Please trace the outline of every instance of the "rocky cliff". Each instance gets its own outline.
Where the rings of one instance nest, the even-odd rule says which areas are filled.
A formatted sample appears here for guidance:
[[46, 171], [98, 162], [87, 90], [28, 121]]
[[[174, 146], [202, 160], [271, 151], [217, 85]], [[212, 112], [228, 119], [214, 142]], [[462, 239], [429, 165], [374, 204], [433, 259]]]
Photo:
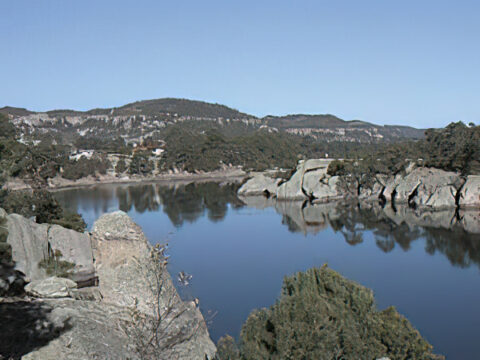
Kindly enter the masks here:
[[287, 181], [266, 176], [262, 174], [256, 174], [241, 187], [237, 193], [241, 196], [267, 195], [282, 200], [309, 200], [313, 203], [320, 203], [343, 199], [349, 196], [354, 196], [364, 200], [370, 200], [381, 199], [392, 204], [407, 204], [411, 207], [433, 210], [439, 210], [451, 208], [480, 208], [480, 176], [472, 175], [462, 178], [459, 174], [432, 168], [420, 167], [416, 168], [410, 167], [405, 174], [396, 176], [378, 175], [370, 186], [354, 186], [354, 192], [350, 191], [344, 183], [352, 182], [349, 176], [330, 176], [327, 172], [329, 160], [321, 159], [313, 159], [299, 162], [295, 172]]
[[179, 298], [166, 269], [166, 258], [161, 247], [151, 247], [141, 229], [123, 211], [104, 215], [95, 223], [92, 233], [79, 233], [57, 226], [39, 225], [18, 215], [7, 215], [0, 211], [8, 227], [7, 241], [12, 250], [11, 255], [17, 274], [24, 274], [28, 284], [25, 288], [27, 294], [21, 297], [2, 298], [0, 304], [0, 357], [19, 359], [196, 359], [213, 358], [216, 350], [199, 309], [194, 302], [184, 302]]

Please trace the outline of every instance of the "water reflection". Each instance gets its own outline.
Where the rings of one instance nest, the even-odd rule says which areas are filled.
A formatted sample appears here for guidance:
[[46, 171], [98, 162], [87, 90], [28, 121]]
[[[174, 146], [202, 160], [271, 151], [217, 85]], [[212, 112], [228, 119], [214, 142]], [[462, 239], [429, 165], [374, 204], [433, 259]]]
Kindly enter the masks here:
[[175, 226], [181, 226], [185, 222], [193, 222], [203, 216], [206, 210], [208, 218], [213, 221], [222, 221], [226, 216], [229, 203], [234, 207], [240, 207], [245, 205], [235, 196], [239, 185], [232, 183], [219, 184], [220, 183], [209, 183], [169, 184], [165, 185], [157, 184], [96, 186], [97, 187], [71, 189], [55, 193], [56, 198], [66, 207], [71, 210], [82, 211], [93, 211], [98, 215], [110, 211], [118, 205], [118, 209], [128, 212], [134, 209], [137, 213], [156, 212], [161, 208]]
[[377, 247], [387, 254], [398, 246], [405, 251], [410, 250], [413, 242], [419, 239], [426, 239], [425, 251], [430, 254], [441, 253], [455, 266], [468, 267], [474, 264], [480, 266], [480, 211], [458, 211], [451, 209], [436, 211], [420, 211], [407, 206], [383, 207], [378, 204], [341, 204], [337, 203], [317, 204], [302, 202], [277, 201], [263, 197], [254, 197], [238, 198], [236, 194], [238, 184], [199, 183], [164, 185], [158, 184], [102, 186], [86, 189], [74, 189], [56, 193], [56, 197], [68, 208], [82, 212], [94, 211], [96, 217], [117, 207], [126, 212], [134, 210], [138, 213], [163, 211], [175, 226], [180, 227], [186, 222], [192, 223], [205, 215], [213, 222], [222, 221], [227, 214], [229, 207], [240, 208], [245, 206], [260, 209], [272, 207], [282, 218], [281, 222], [292, 232], [300, 232], [306, 234], [316, 234], [330, 227], [337, 233], [341, 234], [346, 242], [353, 246], [363, 243], [365, 234], [373, 233]]
[[[129, 213], [142, 227], [152, 242], [163, 241], [165, 232], [174, 232], [170, 248], [171, 261], [169, 269], [175, 279], [182, 270], [181, 282], [193, 274], [189, 280], [188, 296], [200, 299], [200, 307], [208, 321], [210, 312], [217, 314], [209, 331], [215, 340], [226, 333], [238, 335], [242, 324], [253, 309], [268, 306], [275, 302], [284, 276], [327, 263], [347, 277], [374, 289], [380, 309], [394, 304], [441, 353], [453, 358], [466, 358], [480, 351], [475, 332], [480, 326], [478, 311], [480, 292], [478, 285], [480, 261], [480, 212], [447, 210], [432, 212], [415, 210], [407, 207], [383, 208], [378, 204], [311, 204], [307, 202], [280, 202], [262, 197], [254, 198], [237, 198], [236, 193], [237, 185], [205, 183], [201, 184], [177, 184], [107, 185], [57, 192], [56, 196], [65, 207], [81, 212], [90, 227], [96, 219], [105, 212], [121, 209]], [[453, 328], [457, 336], [450, 336]]]
[[282, 224], [286, 225], [290, 231], [315, 234], [329, 227], [342, 235], [348, 244], [354, 246], [363, 242], [365, 233], [373, 233], [378, 248], [385, 252], [390, 252], [397, 246], [406, 251], [410, 250], [413, 241], [425, 238], [426, 242], [425, 250], [432, 255], [437, 251], [445, 255], [454, 266], [467, 267], [474, 263], [480, 267], [480, 212], [475, 210], [457, 212], [454, 208], [440, 211], [422, 211], [413, 209], [406, 206], [399, 206], [395, 209], [388, 207], [383, 207], [379, 204], [341, 204], [337, 203], [321, 204], [312, 204], [305, 202], [282, 202], [260, 197], [241, 199], [248, 206], [262, 209], [273, 205], [277, 212], [282, 215]]

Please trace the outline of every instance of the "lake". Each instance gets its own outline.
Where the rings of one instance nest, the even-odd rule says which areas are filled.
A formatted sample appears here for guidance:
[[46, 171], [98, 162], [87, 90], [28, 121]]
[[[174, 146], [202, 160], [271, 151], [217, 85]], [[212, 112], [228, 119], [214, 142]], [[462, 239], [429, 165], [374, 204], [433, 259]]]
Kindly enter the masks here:
[[[420, 332], [434, 347], [435, 352], [453, 359], [472, 359], [480, 354], [479, 330], [480, 325], [480, 234], [470, 232], [477, 229], [478, 212], [459, 213], [453, 210], [428, 213], [406, 208], [383, 208], [379, 205], [341, 206], [334, 204], [315, 205], [295, 202], [276, 202], [272, 199], [260, 198], [239, 199], [236, 195], [236, 186], [232, 184], [201, 183], [168, 185], [154, 184], [130, 185], [104, 185], [60, 191], [53, 194], [63, 206], [81, 213], [90, 228], [102, 214], [120, 209], [128, 213], [142, 227], [151, 244], [168, 242], [170, 259], [169, 270], [183, 299], [198, 298], [214, 342], [226, 333], [238, 338], [242, 324], [253, 309], [271, 306], [279, 296], [284, 276], [327, 263], [329, 267], [373, 290], [379, 309], [394, 305], [401, 314], [407, 317]], [[181, 270], [193, 276], [190, 285], [184, 286], [175, 279]], [[452, 227], [453, 219], [463, 226]]]

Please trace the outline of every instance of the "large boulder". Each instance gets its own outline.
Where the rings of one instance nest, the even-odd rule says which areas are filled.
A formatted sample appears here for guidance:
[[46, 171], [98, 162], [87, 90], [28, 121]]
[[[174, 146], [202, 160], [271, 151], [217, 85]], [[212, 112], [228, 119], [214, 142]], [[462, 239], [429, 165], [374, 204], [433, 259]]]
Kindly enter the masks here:
[[266, 176], [262, 174], [256, 174], [241, 186], [238, 191], [238, 195], [243, 196], [253, 196], [264, 195], [268, 197], [271, 195], [276, 195], [279, 182], [282, 180]]
[[[10, 349], [8, 355], [23, 355], [23, 360], [44, 359], [122, 359], [138, 360], [146, 358], [165, 359], [213, 359], [216, 349], [209, 336], [205, 322], [195, 302], [183, 302], [176, 291], [166, 268], [165, 258], [159, 247], [151, 247], [141, 229], [123, 211], [104, 215], [94, 224], [91, 237], [99, 283], [99, 287], [76, 289], [68, 288], [75, 283], [64, 284], [65, 279], [52, 279], [32, 282], [27, 288], [28, 293], [45, 298], [24, 305], [28, 308], [20, 312], [25, 313], [31, 308], [39, 308], [32, 315], [45, 331], [29, 335], [24, 348]], [[14, 344], [24, 336], [18, 326], [13, 330], [20, 332], [10, 340]], [[73, 298], [54, 299], [50, 298], [66, 294]]]
[[35, 280], [26, 285], [25, 288], [26, 293], [32, 296], [40, 298], [57, 298], [68, 297], [71, 295], [71, 291], [77, 287], [77, 284], [73, 281], [69, 279], [56, 277], [51, 277], [41, 280]]
[[419, 207], [425, 207], [435, 209], [439, 209], [452, 207], [456, 207], [456, 193], [461, 188], [463, 181], [459, 175], [453, 172], [447, 172], [442, 170], [431, 168], [417, 168], [401, 179], [395, 179], [396, 185], [392, 194], [395, 194], [394, 201], [398, 203], [405, 203], [414, 204]]
[[27, 281], [40, 280], [56, 274], [57, 264], [69, 265], [68, 272], [61, 275], [67, 275], [74, 280], [78, 279], [83, 283], [95, 280], [95, 273], [93, 263], [93, 255], [89, 235], [64, 228], [58, 225], [44, 224], [38, 224], [17, 214], [11, 214], [7, 216], [8, 242], [12, 249], [12, 259], [15, 263], [15, 268], [25, 274]]
[[16, 269], [22, 272], [26, 275], [26, 280], [29, 281], [44, 279], [48, 277], [46, 269], [40, 266], [41, 262], [49, 257], [48, 238], [48, 231], [49, 225], [43, 224], [38, 224], [17, 214], [12, 214], [7, 216], [7, 226], [9, 234], [7, 240], [12, 249], [12, 258], [15, 263]]
[[391, 202], [395, 200], [396, 193], [398, 184], [401, 180], [402, 179], [400, 175], [398, 175], [394, 177], [388, 177], [385, 181], [384, 188], [382, 194], [383, 198], [388, 202]]
[[[18, 355], [23, 355], [22, 360], [58, 359], [73, 360], [105, 359], [134, 360], [142, 359], [129, 343], [133, 340], [128, 338], [125, 329], [131, 318], [129, 309], [101, 302], [80, 300], [73, 300], [69, 298], [62, 299], [44, 299], [40, 302], [17, 304], [8, 304], [10, 312], [15, 318], [8, 335], [11, 341], [12, 346], [6, 354], [17, 355], [11, 358], [19, 358]], [[15, 341], [23, 337], [22, 346], [18, 346]], [[41, 329], [36, 330], [37, 324], [41, 324]], [[31, 331], [25, 334], [21, 333], [26, 329]], [[29, 314], [24, 319], [23, 314]], [[36, 325], [35, 330], [30, 330]]]
[[[137, 302], [142, 313], [150, 311], [153, 299], [143, 271], [139, 263], [149, 258], [149, 247], [148, 242], [141, 228], [124, 212], [119, 211], [103, 215], [94, 223], [91, 234], [92, 247], [94, 252], [96, 273], [99, 279], [99, 288], [105, 302], [123, 306], [134, 306]], [[166, 285], [170, 286], [168, 280]]]
[[480, 175], [471, 175], [468, 176], [464, 185], [461, 190], [459, 199], [459, 203], [460, 207], [465, 208], [480, 208]]
[[52, 250], [58, 254], [61, 254], [61, 260], [75, 265], [72, 271], [72, 279], [82, 286], [87, 285], [91, 285], [96, 281], [95, 270], [93, 263], [93, 253], [89, 235], [86, 233], [81, 233], [73, 230], [67, 229], [57, 225], [54, 225], [49, 228], [48, 235], [48, 242]]
[[162, 358], [193, 359], [204, 360], [206, 356], [212, 359], [217, 349], [211, 340], [204, 320], [200, 311], [193, 302], [183, 302], [176, 291], [166, 267], [161, 264], [165, 259], [155, 256], [155, 248], [150, 247], [142, 230], [126, 213], [120, 211], [104, 215], [95, 222], [92, 231], [92, 244], [94, 249], [96, 273], [99, 279], [99, 287], [104, 302], [126, 307], [132, 307], [154, 320], [162, 318], [160, 332], [167, 335], [161, 342]]
[[14, 295], [23, 291], [24, 282], [25, 284], [23, 273], [15, 269], [15, 265], [12, 260], [12, 247], [7, 241], [8, 236], [7, 219], [7, 214], [4, 210], [0, 208], [0, 297]]
[[309, 171], [304, 174], [303, 183], [303, 188], [306, 194], [312, 199], [316, 202], [327, 202], [333, 200], [339, 200], [342, 196], [338, 188], [339, 178], [337, 175], [332, 177], [324, 173], [323, 169], [319, 170]]
[[331, 161], [323, 159], [309, 159], [311, 160], [300, 161], [295, 172], [290, 179], [279, 186], [277, 192], [277, 198], [280, 200], [304, 200], [309, 196], [308, 192], [304, 188], [304, 178], [307, 173], [312, 172], [316, 172], [309, 180], [310, 185], [313, 185], [314, 179], [326, 175], [329, 162]]

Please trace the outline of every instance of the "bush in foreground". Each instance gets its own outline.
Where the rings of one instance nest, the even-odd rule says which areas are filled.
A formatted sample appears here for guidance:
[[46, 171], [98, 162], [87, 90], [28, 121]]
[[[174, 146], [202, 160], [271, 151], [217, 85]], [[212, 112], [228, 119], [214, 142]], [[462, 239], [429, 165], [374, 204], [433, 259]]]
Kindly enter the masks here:
[[336, 272], [324, 266], [320, 268], [314, 268], [285, 278], [280, 299], [271, 308], [254, 311], [242, 327], [239, 351], [228, 340], [220, 339], [221, 359], [346, 359], [374, 359], [386, 357], [393, 359], [442, 359], [431, 353], [432, 347], [409, 322], [392, 307], [382, 311], [377, 311], [372, 291], [352, 281], [346, 279]]

